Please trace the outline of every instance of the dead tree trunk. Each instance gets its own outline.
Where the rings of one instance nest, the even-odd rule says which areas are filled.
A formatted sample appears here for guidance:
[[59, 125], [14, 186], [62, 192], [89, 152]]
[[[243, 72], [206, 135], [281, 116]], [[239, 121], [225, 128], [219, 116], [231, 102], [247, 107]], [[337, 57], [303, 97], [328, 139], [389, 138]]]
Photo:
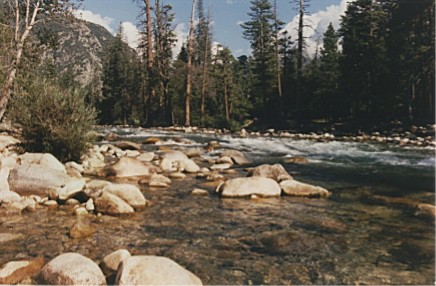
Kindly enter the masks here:
[[194, 32], [194, 28], [195, 6], [195, 0], [192, 0], [192, 6], [191, 17], [189, 34], [188, 47], [188, 53], [187, 74], [186, 92], [185, 113], [185, 126], [190, 126], [190, 102], [192, 78], [192, 60], [193, 48]]

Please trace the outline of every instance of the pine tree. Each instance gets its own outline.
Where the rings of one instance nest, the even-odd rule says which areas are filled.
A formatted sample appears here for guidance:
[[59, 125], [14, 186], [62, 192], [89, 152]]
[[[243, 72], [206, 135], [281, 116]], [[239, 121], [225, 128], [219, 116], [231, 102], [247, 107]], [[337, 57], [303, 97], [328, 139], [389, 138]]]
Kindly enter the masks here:
[[338, 42], [339, 38], [338, 35], [334, 29], [332, 23], [330, 23], [324, 35], [323, 42], [323, 47], [320, 52], [319, 70], [318, 77], [319, 81], [318, 82], [319, 86], [315, 93], [316, 99], [316, 106], [317, 114], [325, 118], [332, 119], [336, 113], [338, 114], [337, 108], [341, 104], [338, 99], [339, 91], [339, 85], [340, 73], [339, 64], [340, 54], [338, 50]]
[[261, 117], [263, 120], [267, 120], [268, 114], [268, 107], [276, 89], [275, 71], [274, 40], [274, 26], [276, 17], [272, 9], [273, 8], [269, 0], [252, 0], [249, 15], [251, 20], [242, 24], [243, 32], [244, 37], [251, 41], [252, 55], [253, 81], [252, 98], [256, 111], [256, 115]]

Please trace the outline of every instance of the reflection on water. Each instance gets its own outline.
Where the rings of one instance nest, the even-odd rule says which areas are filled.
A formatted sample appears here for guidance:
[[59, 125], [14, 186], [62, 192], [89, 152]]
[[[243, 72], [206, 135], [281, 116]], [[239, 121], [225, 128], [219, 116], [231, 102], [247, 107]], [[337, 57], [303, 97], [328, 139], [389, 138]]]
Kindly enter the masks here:
[[[0, 244], [0, 262], [4, 263], [13, 259], [41, 256], [52, 258], [61, 252], [74, 251], [98, 261], [113, 250], [125, 248], [134, 254], [160, 255], [170, 257], [200, 277], [204, 284], [433, 284], [435, 277], [435, 235], [434, 220], [416, 215], [416, 209], [400, 204], [382, 204], [370, 198], [375, 195], [406, 198], [415, 202], [434, 202], [434, 168], [420, 169], [404, 166], [385, 168], [379, 165], [360, 165], [334, 167], [321, 163], [315, 163], [304, 166], [286, 165], [288, 171], [298, 173], [296, 177], [310, 183], [315, 183], [329, 188], [334, 194], [330, 199], [311, 199], [286, 197], [265, 199], [221, 199], [215, 195], [212, 188], [206, 188], [211, 194], [207, 197], [190, 196], [190, 191], [205, 182], [191, 177], [186, 180], [174, 180], [170, 189], [155, 189], [143, 188], [144, 195], [155, 204], [147, 209], [128, 217], [114, 218], [106, 216], [83, 218], [96, 225], [98, 231], [91, 237], [79, 240], [68, 238], [68, 229], [77, 219], [70, 210], [58, 211], [40, 210], [17, 217], [0, 217], [0, 233], [22, 233], [25, 239]], [[273, 159], [259, 156], [256, 163], [265, 162]]]

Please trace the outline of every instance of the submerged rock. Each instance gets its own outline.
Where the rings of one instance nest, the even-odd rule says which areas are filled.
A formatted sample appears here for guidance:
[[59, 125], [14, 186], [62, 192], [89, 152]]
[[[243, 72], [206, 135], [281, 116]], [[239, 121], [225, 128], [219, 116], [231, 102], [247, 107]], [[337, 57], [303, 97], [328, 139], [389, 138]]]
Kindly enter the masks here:
[[141, 148], [140, 144], [135, 143], [130, 141], [118, 141], [113, 143], [115, 147], [116, 147], [122, 150], [134, 150], [138, 151], [142, 149]]
[[94, 234], [96, 230], [96, 228], [92, 225], [89, 223], [81, 222], [83, 221], [79, 220], [70, 228], [69, 233], [70, 237], [77, 239], [82, 238], [88, 237]]
[[299, 156], [294, 156], [296, 157], [285, 158], [285, 163], [301, 164], [305, 164], [309, 163], [309, 160], [303, 157]]
[[292, 179], [292, 177], [285, 169], [281, 164], [276, 164], [272, 165], [266, 164], [264, 164], [251, 169], [251, 176], [258, 176], [268, 178], [270, 178], [278, 182], [279, 182]]
[[436, 208], [434, 205], [428, 204], [418, 204], [417, 206], [418, 210], [418, 214], [421, 214], [429, 216], [434, 218], [436, 215]]
[[287, 181], [281, 181], [280, 186], [284, 193], [291, 196], [306, 197], [328, 197], [332, 194], [329, 191], [321, 187], [308, 184], [296, 181], [297, 180], [285, 180]]
[[106, 285], [105, 277], [98, 265], [88, 258], [76, 253], [65, 253], [58, 256], [46, 264], [41, 271], [41, 277], [44, 283], [52, 285]]
[[255, 177], [238, 178], [229, 180], [222, 184], [217, 187], [216, 192], [220, 192], [222, 197], [245, 197], [253, 195], [257, 195], [261, 197], [275, 197], [280, 196], [281, 192], [280, 187], [277, 182], [269, 178], [259, 177], [257, 176]]
[[116, 285], [202, 285], [201, 280], [196, 276], [175, 262], [168, 258], [155, 256], [132, 256], [122, 261], [118, 269], [115, 282]]

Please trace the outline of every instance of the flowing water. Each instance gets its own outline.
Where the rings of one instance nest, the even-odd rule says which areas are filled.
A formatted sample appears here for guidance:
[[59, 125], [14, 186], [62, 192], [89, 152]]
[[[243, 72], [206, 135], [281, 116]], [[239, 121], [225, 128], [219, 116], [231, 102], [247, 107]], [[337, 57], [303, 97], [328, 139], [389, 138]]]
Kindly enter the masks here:
[[[201, 278], [204, 284], [435, 284], [435, 224], [433, 219], [419, 214], [413, 203], [435, 203], [435, 150], [360, 143], [299, 141], [276, 138], [238, 138], [223, 136], [186, 134], [140, 129], [113, 129], [127, 139], [140, 142], [148, 136], [161, 137], [177, 145], [202, 146], [213, 139], [219, 141], [223, 147], [237, 149], [244, 152], [254, 165], [265, 163], [282, 163], [295, 179], [327, 188], [334, 194], [329, 199], [313, 199], [286, 197], [265, 199], [222, 199], [215, 195], [213, 186], [208, 185], [205, 180], [192, 177], [182, 180], [174, 180], [170, 189], [151, 189], [143, 187], [144, 196], [155, 204], [145, 210], [128, 217], [115, 218], [106, 216], [86, 218], [98, 227], [93, 237], [77, 240], [68, 237], [68, 229], [77, 219], [70, 210], [42, 210], [17, 216], [0, 218], [0, 233], [10, 232], [23, 234], [23, 239], [0, 244], [0, 262], [31, 257], [44, 256], [49, 259], [60, 253], [70, 251], [79, 252], [97, 262], [110, 252], [124, 247], [134, 254], [159, 255], [171, 258]], [[311, 163], [303, 165], [287, 164], [283, 160], [291, 156], [305, 156]], [[195, 187], [207, 189], [211, 195], [204, 197], [191, 196], [190, 191]], [[227, 176], [246, 176], [240, 167], [237, 174]], [[181, 137], [188, 139], [191, 143], [177, 143]], [[145, 146], [150, 150], [156, 150], [156, 146]]]

